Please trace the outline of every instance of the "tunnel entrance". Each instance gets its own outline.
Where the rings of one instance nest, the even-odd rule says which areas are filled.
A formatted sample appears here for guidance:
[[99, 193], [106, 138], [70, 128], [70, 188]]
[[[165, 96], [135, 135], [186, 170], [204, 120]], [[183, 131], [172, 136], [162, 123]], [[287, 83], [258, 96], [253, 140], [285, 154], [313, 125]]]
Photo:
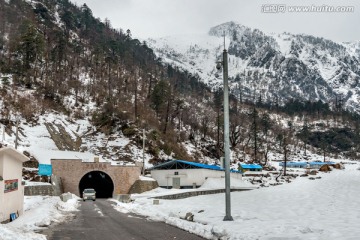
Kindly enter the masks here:
[[112, 180], [109, 175], [101, 171], [93, 171], [84, 175], [81, 179], [79, 185], [79, 189], [80, 197], [82, 197], [83, 190], [87, 188], [91, 188], [95, 189], [97, 198], [109, 198], [113, 197], [114, 185], [113, 181]]

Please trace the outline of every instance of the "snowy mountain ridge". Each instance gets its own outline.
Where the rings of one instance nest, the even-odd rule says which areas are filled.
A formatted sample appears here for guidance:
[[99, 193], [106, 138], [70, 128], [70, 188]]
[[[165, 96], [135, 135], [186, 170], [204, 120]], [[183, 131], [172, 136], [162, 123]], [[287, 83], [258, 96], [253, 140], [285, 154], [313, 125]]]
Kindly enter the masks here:
[[229, 82], [232, 93], [236, 96], [252, 101], [259, 98], [269, 103], [284, 103], [292, 99], [296, 99], [304, 101], [316, 101], [320, 100], [334, 107], [336, 99], [342, 99], [343, 107], [351, 111], [360, 112], [360, 90], [359, 86], [360, 74], [360, 42], [344, 43], [337, 43], [333, 41], [308, 35], [284, 33], [278, 34], [266, 34], [259, 30], [249, 28], [233, 22], [229, 22], [211, 28], [208, 34], [203, 36], [179, 36], [148, 40], [149, 45], [153, 48], [157, 56], [161, 58], [164, 63], [173, 65], [197, 76], [204, 82], [214, 89], [222, 86], [222, 74], [216, 71], [215, 62], [221, 60], [221, 55], [223, 48], [223, 37], [225, 32], [225, 41], [229, 54]]

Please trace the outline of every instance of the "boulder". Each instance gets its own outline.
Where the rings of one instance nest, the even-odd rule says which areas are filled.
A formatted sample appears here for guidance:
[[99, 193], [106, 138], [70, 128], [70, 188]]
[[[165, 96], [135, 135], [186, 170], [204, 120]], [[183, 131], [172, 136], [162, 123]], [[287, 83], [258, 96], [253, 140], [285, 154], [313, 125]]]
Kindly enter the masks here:
[[31, 181], [37, 182], [41, 182], [41, 176], [37, 175], [33, 178], [33, 180]]
[[335, 169], [344, 169], [344, 167], [341, 163], [337, 163], [332, 165]]
[[49, 182], [49, 177], [47, 176], [41, 176], [41, 182]]
[[329, 165], [325, 164], [324, 165], [320, 167], [319, 171], [323, 172], [327, 172], [331, 171], [331, 167]]
[[187, 212], [189, 213], [186, 213], [185, 218], [185, 220], [193, 222], [194, 216], [191, 212]]

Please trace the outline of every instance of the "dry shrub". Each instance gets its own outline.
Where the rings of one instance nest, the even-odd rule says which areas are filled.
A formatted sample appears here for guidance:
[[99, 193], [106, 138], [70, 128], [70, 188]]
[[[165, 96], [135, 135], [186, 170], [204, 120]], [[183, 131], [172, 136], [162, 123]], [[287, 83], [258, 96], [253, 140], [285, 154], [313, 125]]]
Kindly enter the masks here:
[[35, 119], [35, 115], [40, 111], [39, 105], [37, 101], [37, 99], [32, 96], [18, 96], [17, 99], [17, 103], [16, 101], [15, 106], [23, 117], [29, 122]]
[[73, 116], [75, 119], [83, 119], [85, 118], [85, 114], [83, 110], [81, 109], [76, 109]]

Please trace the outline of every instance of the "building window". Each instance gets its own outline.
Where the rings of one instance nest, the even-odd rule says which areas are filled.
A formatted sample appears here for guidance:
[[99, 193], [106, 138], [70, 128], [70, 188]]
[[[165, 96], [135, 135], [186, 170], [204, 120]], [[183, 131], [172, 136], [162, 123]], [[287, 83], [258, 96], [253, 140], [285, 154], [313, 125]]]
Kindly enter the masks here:
[[179, 172], [174, 172], [174, 175], [179, 175]]

